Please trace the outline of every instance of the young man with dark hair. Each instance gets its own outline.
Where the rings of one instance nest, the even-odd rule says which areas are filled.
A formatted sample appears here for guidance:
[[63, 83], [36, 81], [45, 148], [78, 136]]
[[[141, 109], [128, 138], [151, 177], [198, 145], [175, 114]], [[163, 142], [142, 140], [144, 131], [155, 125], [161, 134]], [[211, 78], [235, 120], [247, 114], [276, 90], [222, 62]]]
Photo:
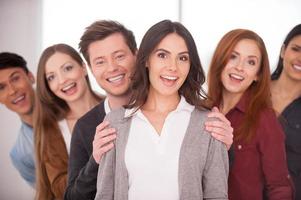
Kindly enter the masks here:
[[33, 119], [34, 97], [34, 90], [32, 86], [35, 80], [33, 74], [28, 70], [26, 62], [21, 56], [14, 53], [6, 52], [2, 52], [0, 55], [0, 103], [6, 106], [10, 110], [16, 113], [20, 118], [22, 122], [18, 137], [12, 149], [11, 148], [10, 156], [13, 164], [27, 183], [28, 183], [34, 188], [35, 180], [34, 149], [33, 148], [33, 131], [32, 127]]

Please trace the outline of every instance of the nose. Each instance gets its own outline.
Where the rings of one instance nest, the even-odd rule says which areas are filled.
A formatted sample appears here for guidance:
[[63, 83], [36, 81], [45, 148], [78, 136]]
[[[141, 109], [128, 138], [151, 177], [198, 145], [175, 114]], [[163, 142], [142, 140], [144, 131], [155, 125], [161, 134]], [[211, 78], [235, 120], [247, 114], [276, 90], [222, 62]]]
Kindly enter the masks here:
[[238, 71], [242, 71], [243, 69], [244, 61], [243, 60], [239, 60], [235, 66], [235, 67]]
[[14, 84], [10, 83], [8, 85], [8, 91], [9, 95], [14, 95], [17, 91], [17, 89]]
[[114, 59], [108, 59], [108, 63], [107, 61], [108, 67], [108, 71], [112, 72], [116, 70], [117, 69], [117, 65]]
[[58, 75], [58, 80], [59, 84], [63, 84], [65, 81], [65, 77], [63, 73], [58, 73], [57, 77]]
[[177, 67], [177, 58], [173, 59], [169, 59], [171, 60], [167, 63], [167, 67], [169, 71], [176, 71]]

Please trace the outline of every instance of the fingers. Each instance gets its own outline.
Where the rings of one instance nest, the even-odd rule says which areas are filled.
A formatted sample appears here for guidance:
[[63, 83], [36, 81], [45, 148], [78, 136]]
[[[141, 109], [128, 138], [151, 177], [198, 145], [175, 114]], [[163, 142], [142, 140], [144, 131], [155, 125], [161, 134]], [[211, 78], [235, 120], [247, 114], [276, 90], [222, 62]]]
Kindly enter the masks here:
[[101, 123], [96, 127], [95, 137], [94, 135], [94, 141], [96, 138], [96, 140], [98, 139], [114, 133], [117, 131], [113, 128], [109, 128], [109, 122], [107, 121], [105, 121]]
[[113, 142], [116, 138], [116, 129], [112, 128], [109, 127], [109, 122], [107, 121], [105, 121], [101, 123], [96, 127], [96, 130], [93, 142], [93, 155], [94, 159], [98, 164], [104, 153], [105, 153], [111, 149], [113, 148], [114, 144]]
[[205, 123], [205, 129], [210, 132], [214, 131], [215, 132], [219, 133], [220, 134], [226, 134], [232, 137], [233, 137], [233, 128], [228, 124], [224, 122], [220, 121], [208, 121], [206, 122]]
[[215, 105], [212, 109], [212, 112], [219, 112], [218, 106], [217, 108]]
[[93, 146], [93, 152], [92, 154], [94, 159], [96, 163], [99, 163], [103, 155], [114, 147], [114, 143], [113, 142], [109, 142], [111, 143], [108, 143], [100, 148], [94, 148]]
[[233, 138], [227, 137], [225, 135], [221, 135], [214, 132], [211, 133], [212, 137], [213, 137], [218, 140], [225, 144], [227, 149], [228, 150], [229, 150], [233, 142]]
[[227, 120], [225, 116], [221, 113], [220, 113], [216, 107], [211, 110], [213, 111], [208, 114], [208, 117], [213, 117], [217, 118], [217, 119], [213, 121], [209, 121], [205, 122], [205, 129], [209, 132], [210, 132], [212, 136], [216, 139], [220, 141], [226, 145], [228, 150], [230, 148], [233, 142], [233, 129], [229, 120]]
[[209, 112], [207, 116], [210, 118], [216, 118], [225, 123], [229, 125], [231, 125], [230, 121], [220, 112], [219, 111], [217, 108], [218, 107], [214, 107], [210, 113]]

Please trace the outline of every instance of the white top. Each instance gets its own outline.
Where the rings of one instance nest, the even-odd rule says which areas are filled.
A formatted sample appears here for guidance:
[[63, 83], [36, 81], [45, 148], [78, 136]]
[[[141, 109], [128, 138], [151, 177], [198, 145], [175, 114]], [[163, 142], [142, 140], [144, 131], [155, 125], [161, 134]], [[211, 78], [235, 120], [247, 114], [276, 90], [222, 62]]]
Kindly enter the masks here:
[[[174, 200], [179, 199], [178, 176], [179, 155], [181, 146], [194, 106], [187, 103], [184, 97], [182, 97], [176, 109], [168, 114], [166, 118], [160, 135], [159, 136], [155, 129], [140, 110], [133, 114], [128, 140], [125, 152], [125, 162], [129, 177], [129, 200]], [[127, 109], [124, 116], [128, 116], [132, 114], [133, 109]]]
[[66, 146], [68, 154], [69, 156], [70, 154], [70, 149], [71, 137], [71, 133], [68, 126], [66, 119], [64, 119], [58, 122], [60, 130], [63, 136]]

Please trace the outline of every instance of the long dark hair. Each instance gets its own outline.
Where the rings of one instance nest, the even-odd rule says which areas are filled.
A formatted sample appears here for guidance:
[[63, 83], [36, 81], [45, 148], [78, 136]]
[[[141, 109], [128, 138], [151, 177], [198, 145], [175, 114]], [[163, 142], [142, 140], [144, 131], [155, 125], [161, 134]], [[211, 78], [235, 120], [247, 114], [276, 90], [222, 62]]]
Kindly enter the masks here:
[[163, 38], [172, 33], [176, 33], [183, 38], [187, 46], [189, 54], [190, 62], [190, 69], [187, 77], [185, 81], [179, 90], [179, 94], [184, 96], [187, 102], [195, 106], [200, 109], [209, 108], [203, 99], [207, 99], [207, 96], [202, 87], [202, 86], [205, 81], [205, 77], [203, 69], [201, 64], [196, 45], [192, 36], [188, 30], [179, 22], [173, 22], [169, 20], [164, 20], [152, 26], [146, 33], [143, 38], [138, 51], [136, 63], [136, 70], [133, 76], [133, 80], [131, 86], [133, 93], [129, 103], [129, 108], [140, 108], [146, 102], [149, 91], [150, 83], [149, 79], [148, 70], [146, 67], [146, 63], [156, 46], [161, 42]]
[[[282, 48], [284, 51], [287, 47], [290, 41], [294, 38], [299, 35], [301, 35], [301, 24], [298, 24], [289, 32], [284, 41], [282, 47], [280, 51], [281, 52]], [[271, 79], [274, 80], [275, 80], [279, 78], [281, 73], [282, 73], [283, 67], [283, 58], [281, 57], [281, 53], [280, 53], [277, 66], [273, 73], [272, 72]]]

